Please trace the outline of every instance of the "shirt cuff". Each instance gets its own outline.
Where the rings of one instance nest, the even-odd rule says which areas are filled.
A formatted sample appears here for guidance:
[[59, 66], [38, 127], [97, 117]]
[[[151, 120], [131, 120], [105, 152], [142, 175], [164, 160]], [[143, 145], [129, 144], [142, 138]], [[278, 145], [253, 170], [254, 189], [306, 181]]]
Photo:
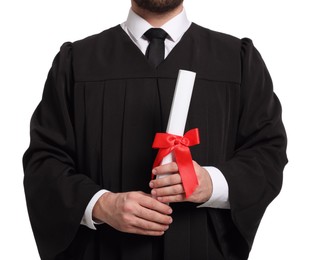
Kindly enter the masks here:
[[92, 212], [95, 205], [98, 200], [104, 193], [109, 192], [108, 190], [103, 190], [105, 189], [98, 191], [92, 198], [89, 202], [86, 208], [82, 219], [80, 224], [84, 225], [91, 229], [96, 230], [95, 224], [102, 224], [103, 222], [100, 223], [98, 222], [93, 221], [92, 216]]
[[209, 200], [206, 202], [198, 206], [198, 208], [203, 207], [207, 207], [225, 209], [230, 209], [229, 196], [229, 188], [226, 180], [221, 171], [215, 167], [209, 166], [207, 167], [202, 167], [207, 170], [209, 174], [212, 181], [213, 187], [213, 191], [211, 196]]

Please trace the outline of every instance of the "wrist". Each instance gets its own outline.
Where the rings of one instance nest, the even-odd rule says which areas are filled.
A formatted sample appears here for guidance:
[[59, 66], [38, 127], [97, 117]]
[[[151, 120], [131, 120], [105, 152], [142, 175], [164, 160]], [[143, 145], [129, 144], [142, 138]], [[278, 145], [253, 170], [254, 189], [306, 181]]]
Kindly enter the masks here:
[[202, 168], [205, 172], [205, 177], [207, 181], [207, 183], [206, 188], [205, 186], [207, 192], [206, 193], [206, 197], [204, 201], [201, 202], [203, 203], [209, 200], [211, 197], [213, 193], [213, 184], [212, 179], [207, 169], [203, 168]]
[[100, 196], [100, 197], [95, 204], [92, 213], [92, 217], [94, 222], [106, 222], [105, 220], [108, 213], [108, 206], [110, 203], [112, 194], [114, 194], [111, 192], [107, 192]]

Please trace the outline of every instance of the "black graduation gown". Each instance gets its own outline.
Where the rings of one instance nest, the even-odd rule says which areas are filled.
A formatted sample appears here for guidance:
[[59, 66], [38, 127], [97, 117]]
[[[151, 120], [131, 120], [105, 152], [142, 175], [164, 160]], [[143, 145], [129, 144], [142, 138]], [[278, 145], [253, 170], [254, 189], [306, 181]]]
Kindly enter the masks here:
[[[283, 168], [286, 163], [286, 135], [282, 124], [280, 103], [273, 92], [271, 79], [261, 57], [249, 39], [239, 39], [203, 28], [193, 23], [179, 43], [157, 69], [151, 68], [144, 56], [119, 26], [77, 42], [64, 44], [54, 61], [46, 82], [42, 99], [31, 120], [31, 143], [23, 158], [25, 173], [24, 184], [29, 215], [40, 255], [45, 260], [58, 259], [111, 259], [138, 260], [143, 259], [188, 260], [247, 259], [256, 231], [266, 208], [281, 189]], [[85, 209], [92, 196], [102, 188], [115, 192], [140, 190], [149, 193], [150, 172], [156, 152], [151, 147], [155, 133], [165, 131], [177, 76], [179, 68], [197, 72], [186, 129], [198, 127], [200, 131], [201, 144], [191, 149], [193, 158], [201, 165], [218, 167], [228, 181], [231, 210], [204, 208], [198, 208], [193, 203], [182, 203], [172, 204], [174, 222], [163, 237], [149, 237], [121, 233], [104, 224], [94, 231], [80, 224]]]

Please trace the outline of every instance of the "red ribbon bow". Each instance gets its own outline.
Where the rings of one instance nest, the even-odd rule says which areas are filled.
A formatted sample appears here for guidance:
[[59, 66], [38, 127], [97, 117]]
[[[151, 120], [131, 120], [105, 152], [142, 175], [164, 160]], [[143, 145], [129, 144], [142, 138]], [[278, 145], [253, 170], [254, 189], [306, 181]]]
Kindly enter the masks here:
[[193, 146], [200, 143], [199, 132], [197, 128], [187, 131], [184, 136], [173, 135], [168, 133], [157, 133], [154, 140], [152, 147], [155, 148], [160, 148], [154, 162], [153, 168], [159, 165], [165, 156], [174, 151], [175, 160], [178, 166], [184, 189], [186, 197], [187, 198], [193, 193], [197, 186], [198, 182], [196, 174], [194, 168], [190, 151], [189, 146]]

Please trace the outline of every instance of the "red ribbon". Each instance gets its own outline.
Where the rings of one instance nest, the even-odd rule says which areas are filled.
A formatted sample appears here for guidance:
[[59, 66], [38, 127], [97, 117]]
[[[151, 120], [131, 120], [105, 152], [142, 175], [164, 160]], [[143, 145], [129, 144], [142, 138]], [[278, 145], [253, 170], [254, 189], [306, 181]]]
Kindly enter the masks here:
[[189, 146], [193, 146], [200, 143], [199, 132], [197, 128], [187, 131], [184, 136], [173, 135], [168, 133], [157, 133], [154, 140], [152, 147], [155, 148], [160, 148], [154, 162], [153, 167], [159, 166], [165, 156], [172, 152], [174, 152], [175, 159], [178, 166], [184, 189], [186, 197], [187, 198], [193, 193], [197, 186], [198, 182], [196, 174], [194, 168], [190, 151]]

